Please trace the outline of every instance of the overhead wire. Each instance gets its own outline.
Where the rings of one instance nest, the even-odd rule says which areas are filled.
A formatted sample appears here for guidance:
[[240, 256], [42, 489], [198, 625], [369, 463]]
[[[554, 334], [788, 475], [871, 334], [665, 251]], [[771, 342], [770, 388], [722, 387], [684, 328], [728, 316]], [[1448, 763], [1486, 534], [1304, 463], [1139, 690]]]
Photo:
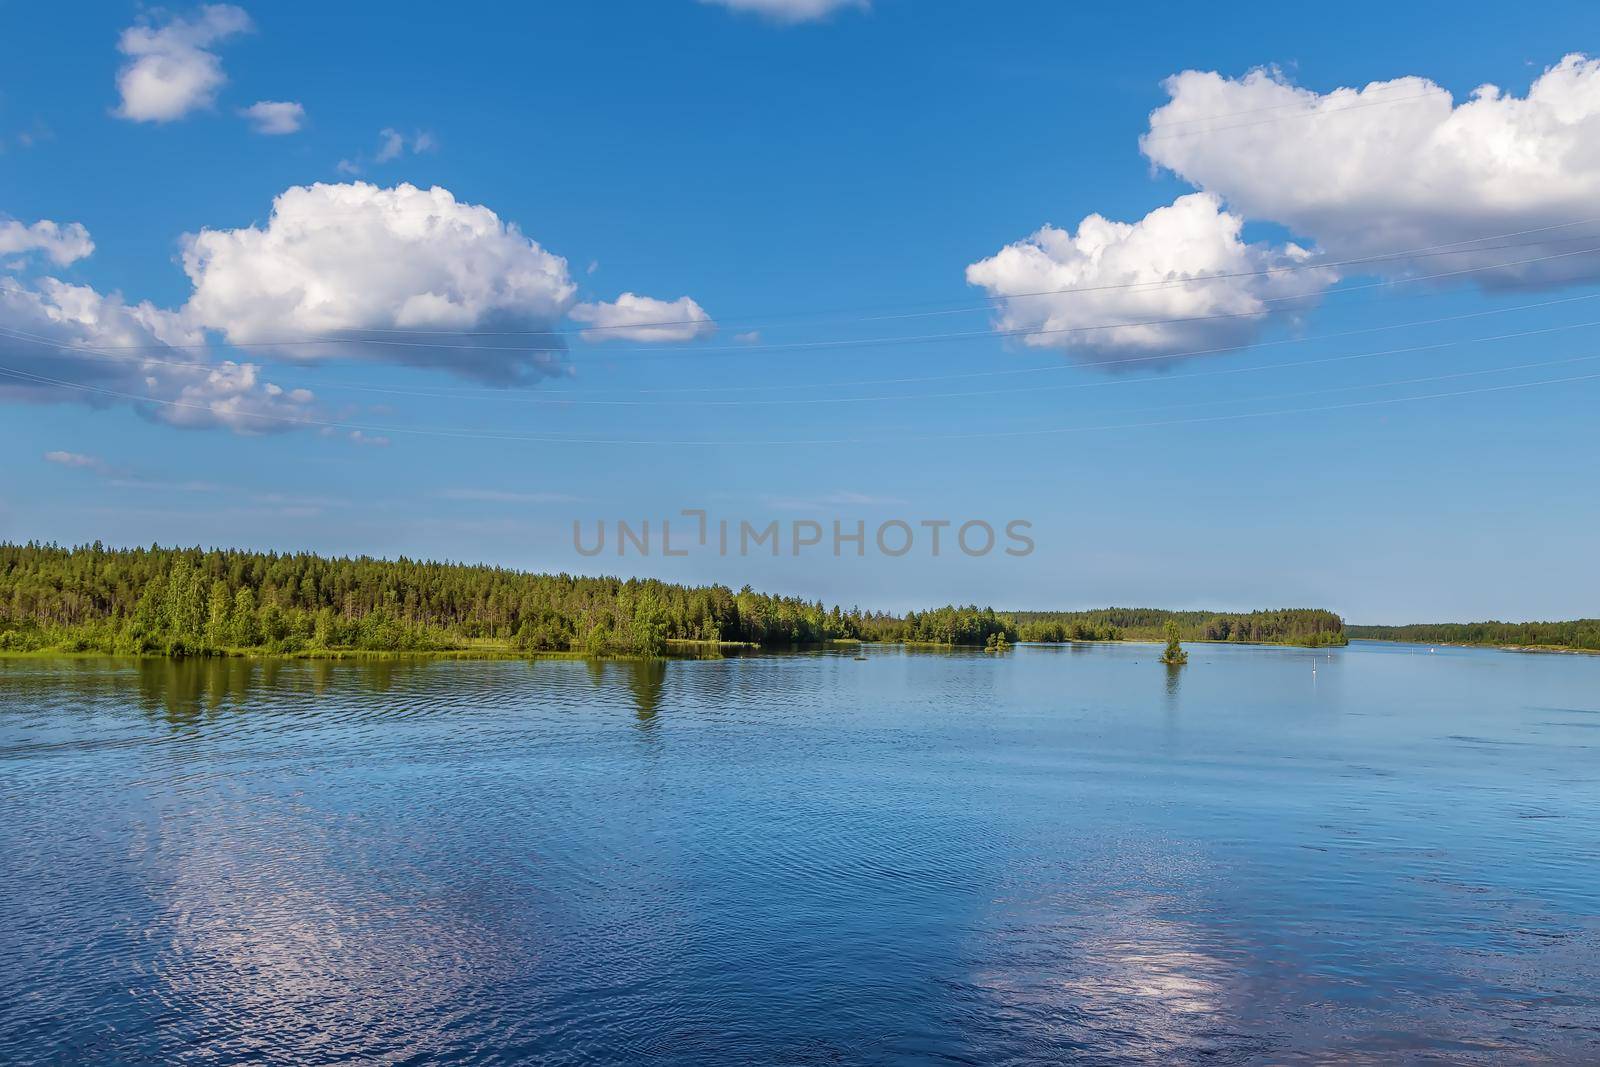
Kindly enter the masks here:
[[[1600, 373], [1461, 391], [1321, 407], [1240, 413], [1208, 419], [1079, 427], [1059, 427], [1030, 430], [898, 435], [884, 438], [753, 439], [738, 440], [610, 438], [484, 430], [467, 427], [424, 427], [373, 425], [266, 412], [234, 411], [231, 415], [284, 424], [370, 433], [462, 439], [564, 444], [669, 447], [791, 447], [853, 444], [858, 445], [883, 445], [910, 441], [987, 439], [1075, 432], [1107, 431], [1330, 410], [1466, 395], [1592, 380]], [[1329, 394], [1364, 388], [1387, 388], [1492, 373], [1504, 373], [1600, 358], [1600, 354], [1386, 382], [1366, 383], [1274, 396], [1234, 398], [1134, 410], [1165, 410]], [[77, 382], [67, 381], [0, 365], [0, 376], [142, 403], [202, 411], [215, 417], [215, 411], [207, 404], [144, 396]]]
[[[1460, 247], [1600, 222], [1600, 215], [1566, 222], [1340, 260], [1310, 261], [1246, 271], [1204, 273], [1190, 277], [1151, 279], [1001, 294], [984, 303], [932, 311], [862, 316], [825, 321], [813, 325], [845, 325], [996, 310], [996, 301], [1132, 290], [1147, 292], [1231, 280], [1371, 264], [1394, 260], [1470, 254], [1572, 241], [1597, 240], [1600, 234], [1586, 234], [1480, 247]], [[387, 341], [380, 337], [364, 337], [359, 334], [384, 334], [408, 337], [578, 337], [610, 330], [622, 332], [677, 326], [704, 326], [707, 319], [678, 319], [600, 326], [589, 326], [556, 330], [457, 330], [418, 328], [361, 327], [335, 333], [264, 340], [114, 346], [107, 348], [212, 348], [223, 342], [237, 348], [285, 347], [368, 343], [378, 345], [457, 348], [479, 351], [559, 351], [525, 346], [444, 345], [418, 341]], [[772, 346], [754, 344], [720, 346], [719, 350], [750, 351]], [[751, 327], [750, 316], [713, 320]], [[1, 285], [0, 289], [30, 295], [33, 290]], [[752, 324], [757, 329], [774, 325], [769, 322]], [[1583, 249], [1571, 254], [1583, 254], [1593, 249]]]

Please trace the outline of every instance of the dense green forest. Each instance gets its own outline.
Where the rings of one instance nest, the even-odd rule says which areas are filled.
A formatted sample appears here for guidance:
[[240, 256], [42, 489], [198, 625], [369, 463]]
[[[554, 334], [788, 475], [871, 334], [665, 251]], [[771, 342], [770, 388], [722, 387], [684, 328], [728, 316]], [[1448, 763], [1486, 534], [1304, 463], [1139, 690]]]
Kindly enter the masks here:
[[290, 653], [315, 649], [419, 651], [469, 648], [489, 641], [513, 650], [658, 655], [670, 640], [725, 641], [772, 645], [854, 638], [883, 622], [877, 616], [807, 601], [715, 586], [691, 587], [646, 580], [532, 574], [482, 565], [236, 551], [162, 548], [114, 549], [97, 544], [71, 549], [48, 545], [0, 545], [0, 650], [56, 649], [182, 655], [253, 649]]
[[1247, 613], [1222, 613], [1203, 611], [1171, 611], [1143, 608], [1109, 608], [1097, 610], [1068, 612], [1022, 611], [1010, 613], [1024, 640], [1166, 640], [1166, 622], [1175, 621], [1182, 641], [1203, 641], [1288, 644], [1316, 647], [1346, 645], [1344, 626], [1338, 614], [1320, 609], [1288, 609], [1255, 611]]
[[495, 650], [657, 656], [672, 642], [736, 642], [764, 646], [812, 644], [838, 640], [895, 641], [997, 648], [1021, 641], [1113, 640], [1159, 634], [1167, 618], [1177, 619], [1185, 639], [1333, 644], [1343, 642], [1339, 618], [1327, 612], [1289, 611], [1228, 615], [1117, 608], [1094, 612], [1005, 614], [970, 604], [895, 615], [717, 586], [694, 587], [651, 580], [536, 574], [483, 565], [188, 548], [122, 548], [0, 543], [0, 651], [90, 651], [135, 654], [200, 655], [256, 650], [287, 654], [335, 650], [392, 651]]
[[1013, 621], [997, 614], [993, 610], [969, 605], [964, 607], [951, 606], [923, 612], [908, 612], [903, 619], [881, 618], [862, 633], [867, 639], [981, 647], [995, 644], [991, 639], [998, 636], [1011, 643], [1019, 639]]
[[1494, 621], [1467, 623], [1419, 624], [1392, 626], [1351, 626], [1346, 629], [1350, 637], [1362, 639], [1444, 644], [1561, 648], [1600, 651], [1600, 619], [1582, 619], [1567, 621], [1512, 623]]

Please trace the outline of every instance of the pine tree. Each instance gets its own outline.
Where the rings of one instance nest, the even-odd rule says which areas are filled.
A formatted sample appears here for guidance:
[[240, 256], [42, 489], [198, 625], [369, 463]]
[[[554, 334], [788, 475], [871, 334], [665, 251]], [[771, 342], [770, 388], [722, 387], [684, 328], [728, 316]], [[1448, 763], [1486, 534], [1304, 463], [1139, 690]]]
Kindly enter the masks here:
[[1167, 643], [1161, 659], [1163, 663], [1169, 666], [1180, 666], [1187, 663], [1187, 652], [1181, 647], [1179, 628], [1176, 619], [1168, 618], [1165, 625], [1165, 631]]

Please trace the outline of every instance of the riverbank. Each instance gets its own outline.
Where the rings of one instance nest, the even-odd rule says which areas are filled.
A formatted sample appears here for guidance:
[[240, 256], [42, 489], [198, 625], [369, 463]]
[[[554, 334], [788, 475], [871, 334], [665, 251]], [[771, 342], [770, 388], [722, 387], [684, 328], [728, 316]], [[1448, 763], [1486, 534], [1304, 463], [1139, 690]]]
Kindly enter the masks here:
[[[411, 660], [533, 660], [623, 662], [668, 659], [714, 659], [732, 655], [775, 654], [836, 649], [896, 648], [932, 652], [966, 652], [995, 651], [980, 645], [922, 641], [867, 641], [852, 639], [764, 646], [753, 642], [668, 639], [659, 657], [626, 652], [591, 653], [581, 650], [530, 650], [517, 648], [513, 642], [482, 639], [461, 647], [428, 649], [272, 648], [265, 646], [213, 649], [197, 654], [135, 653], [95, 648], [48, 647], [33, 649], [0, 649], [0, 661], [34, 659], [80, 659], [213, 660], [248, 659], [360, 661]], [[1161, 645], [1160, 640], [1142, 638], [1016, 642], [1007, 648], [1044, 648]], [[1259, 642], [1184, 640], [1184, 645], [1311, 649], [1342, 646], [1308, 646], [1285, 642]], [[1510, 647], [1505, 651], [1532, 651]], [[1588, 651], [1550, 649], [1537, 651]]]

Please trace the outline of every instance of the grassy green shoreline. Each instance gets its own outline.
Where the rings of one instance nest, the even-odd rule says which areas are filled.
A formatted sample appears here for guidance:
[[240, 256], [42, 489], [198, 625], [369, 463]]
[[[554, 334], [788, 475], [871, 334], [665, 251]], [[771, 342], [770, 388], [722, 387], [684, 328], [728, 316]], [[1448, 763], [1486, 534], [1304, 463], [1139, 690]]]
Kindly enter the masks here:
[[[830, 642], [779, 647], [740, 642], [669, 642], [661, 654], [652, 656], [627, 653], [590, 654], [580, 650], [523, 651], [507, 645], [441, 649], [379, 650], [345, 648], [274, 651], [266, 648], [212, 649], [200, 655], [172, 655], [157, 651], [139, 653], [55, 648], [0, 649], [0, 661], [38, 659], [196, 660], [367, 661], [443, 660], [632, 662], [665, 659], [723, 659], [725, 654], [775, 654], [859, 648], [901, 648], [915, 651], [984, 652], [984, 646], [925, 641], [877, 641], [839, 640]], [[1008, 647], [1045, 648], [1084, 645], [1161, 646], [1160, 640], [1135, 638], [1119, 640], [1086, 640], [1018, 642]], [[1269, 642], [1200, 640], [1184, 642], [1193, 645], [1292, 648], [1328, 647]]]
[[[763, 647], [747, 642], [676, 641], [670, 640], [660, 656], [645, 656], [623, 653], [592, 655], [580, 650], [557, 650], [535, 651], [522, 650], [507, 642], [480, 642], [471, 647], [391, 650], [347, 648], [307, 648], [275, 651], [267, 647], [207, 649], [204, 653], [178, 656], [159, 651], [133, 652], [47, 647], [32, 649], [0, 649], [0, 660], [41, 658], [114, 659], [179, 659], [375, 660], [433, 659], [444, 660], [586, 660], [619, 661], [661, 658], [695, 659], [720, 657], [724, 653], [759, 651]], [[853, 640], [829, 643], [849, 647], [860, 643]]]

